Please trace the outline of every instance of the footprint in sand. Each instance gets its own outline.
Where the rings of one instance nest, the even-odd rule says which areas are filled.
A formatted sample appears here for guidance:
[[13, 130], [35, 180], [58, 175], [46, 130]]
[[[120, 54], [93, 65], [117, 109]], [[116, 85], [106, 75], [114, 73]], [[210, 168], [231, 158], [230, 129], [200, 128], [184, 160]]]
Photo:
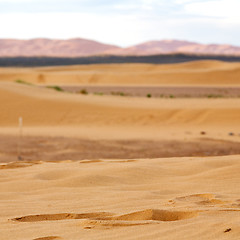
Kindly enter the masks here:
[[113, 215], [110, 213], [102, 212], [98, 212], [96, 213], [85, 213], [81, 214], [69, 213], [51, 214], [50, 214], [30, 215], [12, 219], [13, 221], [24, 222], [30, 222], [49, 221], [63, 220], [72, 219], [95, 219], [108, 217]]
[[135, 212], [123, 215], [118, 216], [111, 218], [114, 220], [137, 221], [135, 220], [146, 220], [165, 221], [175, 221], [187, 219], [192, 218], [198, 216], [198, 211], [179, 211], [165, 210], [151, 209], [147, 209], [147, 210]]
[[102, 221], [96, 220], [90, 220], [83, 222], [84, 228], [86, 229], [90, 229], [92, 228], [101, 226], [106, 227], [118, 227], [135, 226], [140, 225], [157, 224], [162, 221], [177, 221], [191, 218], [199, 216], [198, 215], [198, 211], [176, 211], [164, 210], [152, 209], [148, 209], [146, 210], [134, 212], [127, 214], [110, 217], [107, 217], [100, 220]]
[[[13, 221], [22, 222], [28, 222], [51, 221], [62, 220], [75, 219], [80, 219], [85, 221], [80, 222], [84, 229], [91, 229], [97, 227], [121, 227], [152, 224], [157, 224], [161, 221], [177, 221], [197, 217], [199, 212], [197, 211], [176, 211], [166, 210], [150, 209], [146, 209], [148, 210], [139, 211], [121, 215], [117, 215], [110, 213], [103, 212], [91, 213], [85, 213], [79, 214], [69, 213], [51, 214], [33, 215], [25, 216], [17, 218], [12, 219]], [[46, 238], [38, 238], [43, 240]]]
[[194, 195], [190, 195], [181, 197], [177, 197], [176, 200], [184, 202], [192, 202], [199, 205], [210, 205], [221, 204], [228, 203], [225, 201], [221, 201], [223, 200], [217, 199], [216, 200], [215, 195], [211, 194], [192, 194]]
[[79, 225], [82, 225], [84, 229], [90, 229], [102, 227], [105, 228], [122, 227], [136, 226], [145, 225], [154, 224], [153, 222], [139, 221], [135, 222], [123, 221], [105, 220], [87, 220], [83, 222]]

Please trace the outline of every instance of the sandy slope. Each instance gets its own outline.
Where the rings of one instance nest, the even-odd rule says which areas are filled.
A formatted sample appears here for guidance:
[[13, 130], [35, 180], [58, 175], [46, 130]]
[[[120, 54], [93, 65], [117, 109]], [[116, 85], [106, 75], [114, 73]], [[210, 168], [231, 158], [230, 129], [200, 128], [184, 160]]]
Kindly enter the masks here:
[[17, 127], [18, 117], [22, 116], [24, 120], [24, 126], [26, 133], [28, 130], [34, 133], [51, 134], [70, 135], [103, 139], [112, 138], [118, 139], [125, 138], [148, 138], [152, 139], [165, 136], [166, 138], [175, 132], [195, 131], [208, 130], [219, 134], [223, 132], [227, 133], [233, 131], [239, 134], [240, 130], [239, 124], [240, 120], [240, 99], [157, 99], [135, 98], [108, 96], [95, 96], [91, 95], [85, 96], [66, 93], [60, 93], [53, 90], [41, 89], [31, 86], [27, 86], [14, 83], [0, 83], [0, 99], [1, 103], [0, 108], [1, 113], [0, 124], [2, 133], [11, 127]]
[[83, 239], [169, 239], [205, 239], [213, 240], [225, 239], [238, 240], [240, 235], [240, 224], [239, 220], [240, 212], [240, 190], [238, 186], [240, 181], [240, 156], [229, 156], [225, 157], [201, 158], [188, 158], [121, 160], [107, 160], [71, 162], [71, 161], [51, 163], [37, 162], [25, 162], [0, 165], [0, 213], [0, 227], [1, 239], [8, 240], [34, 240], [39, 239], [43, 240], [60, 239], [74, 240]]
[[204, 85], [208, 86], [215, 85], [219, 86], [224, 85], [231, 86], [240, 85], [240, 63], [229, 63], [217, 61], [197, 61], [193, 62], [176, 64], [152, 65], [154, 64], [105, 64], [93, 65], [52, 67], [32, 68], [0, 68], [0, 81], [14, 81], [19, 79], [33, 83], [42, 84], [75, 84], [109, 85]]
[[[0, 239], [9, 240], [42, 240], [65, 239], [69, 240], [90, 239], [169, 239], [207, 239], [211, 240], [228, 239], [238, 240], [240, 235], [240, 187], [240, 155], [233, 156], [206, 158], [192, 158], [133, 159], [129, 160], [116, 159], [104, 160], [98, 158], [94, 160], [51, 162], [46, 162], [40, 158], [30, 162], [23, 161], [0, 164]], [[81, 95], [66, 93], [61, 93], [48, 89], [1, 81], [0, 86], [0, 134], [17, 134], [18, 117], [22, 115], [24, 122], [24, 135], [71, 136], [101, 140], [102, 139], [170, 139], [175, 138], [184, 141], [188, 138], [199, 138], [200, 131], [207, 131], [203, 137], [223, 139], [228, 138], [234, 141], [239, 141], [240, 125], [240, 99], [155, 99], [108, 96]], [[202, 71], [208, 72], [203, 62]], [[221, 63], [212, 63], [214, 69]], [[229, 136], [228, 132], [234, 132], [235, 136]], [[227, 71], [233, 71], [224, 65]], [[49, 74], [54, 70], [49, 68]], [[177, 64], [171, 68], [178, 68]]]

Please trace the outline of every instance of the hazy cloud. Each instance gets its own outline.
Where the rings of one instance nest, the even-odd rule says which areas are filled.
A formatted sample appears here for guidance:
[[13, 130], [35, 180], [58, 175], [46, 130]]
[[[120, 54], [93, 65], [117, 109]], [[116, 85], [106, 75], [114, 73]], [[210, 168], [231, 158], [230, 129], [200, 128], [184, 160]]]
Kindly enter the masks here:
[[240, 24], [240, 18], [238, 12], [240, 8], [240, 0], [124, 0], [33, 0], [0, 0], [0, 37], [3, 38], [9, 37], [14, 38], [33, 38], [38, 37], [61, 38], [83, 37], [125, 46], [134, 44], [153, 39], [171, 39], [169, 38], [184, 39], [208, 43], [210, 42], [239, 44], [240, 36], [239, 32]]
[[199, 14], [204, 16], [208, 16], [225, 17], [239, 16], [240, 2], [239, 0], [212, 0], [214, 1], [199, 2], [195, 2], [187, 4], [186, 4], [185, 8], [187, 12], [195, 14]]

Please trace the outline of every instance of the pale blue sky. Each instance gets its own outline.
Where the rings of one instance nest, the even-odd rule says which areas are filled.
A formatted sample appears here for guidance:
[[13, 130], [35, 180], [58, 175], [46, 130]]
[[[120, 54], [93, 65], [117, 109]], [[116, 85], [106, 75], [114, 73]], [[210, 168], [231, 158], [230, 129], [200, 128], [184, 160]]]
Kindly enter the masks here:
[[80, 37], [123, 46], [128, 46], [150, 40], [171, 39], [179, 39], [192, 41], [196, 41], [202, 43], [222, 43], [240, 45], [240, 15], [238, 12], [240, 8], [240, 0], [131, 0], [117, 0], [113, 1], [109, 0], [0, 0], [0, 38], [10, 38], [27, 39], [40, 37], [49, 38], [57, 38], [64, 39]]

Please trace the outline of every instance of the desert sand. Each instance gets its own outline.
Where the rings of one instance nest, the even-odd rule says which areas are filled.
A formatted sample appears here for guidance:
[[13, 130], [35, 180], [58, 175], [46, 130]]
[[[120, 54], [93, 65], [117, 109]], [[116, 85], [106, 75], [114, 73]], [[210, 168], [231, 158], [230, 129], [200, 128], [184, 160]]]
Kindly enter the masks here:
[[[45, 74], [45, 84], [83, 84], [73, 75], [77, 72], [81, 75], [83, 70], [101, 72], [102, 76], [95, 84], [104, 84], [104, 79], [113, 85], [121, 85], [129, 82], [128, 74], [136, 70], [133, 65], [100, 66], [81, 66], [46, 68], [9, 68], [1, 69], [0, 94], [0, 214], [0, 238], [5, 240], [104, 239], [205, 239], [213, 240], [226, 239], [240, 239], [240, 189], [238, 185], [240, 181], [240, 98], [173, 98], [175, 99], [87, 95], [60, 92], [35, 85], [20, 84], [15, 82], [16, 78], [37, 84], [38, 74]], [[176, 68], [174, 84], [183, 86], [187, 83], [176, 78], [181, 71], [186, 72], [191, 76], [190, 85], [225, 85], [229, 80], [229, 85], [235, 86], [239, 85], [238, 69], [240, 65], [217, 62], [194, 63], [159, 66], [150, 65], [136, 66], [140, 78], [142, 70], [148, 75], [149, 69], [165, 69], [172, 74]], [[121, 79], [109, 77], [109, 69], [125, 76]], [[21, 115], [23, 119], [22, 137], [19, 133], [18, 120]], [[134, 79], [129, 85], [147, 84], [147, 77], [143, 82]], [[191, 70], [190, 66], [198, 64], [198, 70]], [[212, 75], [214, 81], [207, 80], [203, 77]], [[166, 84], [158, 77], [157, 85]], [[16, 160], [19, 154], [23, 157], [21, 161]]]
[[233, 132], [240, 133], [239, 121], [240, 117], [240, 99], [223, 98], [217, 99], [153, 99], [110, 96], [83, 95], [57, 92], [49, 89], [41, 88], [14, 83], [2, 82], [0, 88], [1, 106], [1, 117], [0, 122], [3, 132], [11, 131], [11, 128], [16, 127], [19, 116], [23, 117], [25, 133], [37, 132], [37, 128], [41, 134], [58, 134], [68, 136], [77, 136], [98, 139], [132, 139], [136, 138], [151, 139], [156, 139], [173, 135], [176, 133], [176, 138], [186, 131], [207, 131], [216, 135], [223, 133]]
[[51, 67], [21, 68], [0, 68], [0, 81], [14, 81], [20, 79], [31, 83], [38, 84], [77, 85], [75, 84], [88, 85], [114, 85], [127, 86], [131, 85], [136, 86], [160, 86], [209, 86], [240, 86], [240, 63], [230, 63], [218, 61], [195, 61], [193, 62], [174, 64], [164, 64], [160, 65], [148, 64], [108, 64], [86, 65]]
[[49, 240], [54, 239], [177, 239], [239, 239], [240, 233], [239, 215], [240, 211], [239, 186], [240, 156], [235, 156], [204, 158], [182, 158], [122, 160], [98, 160], [72, 161], [49, 163], [40, 161], [6, 164], [1, 166], [1, 203], [0, 230], [2, 239], [16, 239], [20, 240], [33, 239]]

